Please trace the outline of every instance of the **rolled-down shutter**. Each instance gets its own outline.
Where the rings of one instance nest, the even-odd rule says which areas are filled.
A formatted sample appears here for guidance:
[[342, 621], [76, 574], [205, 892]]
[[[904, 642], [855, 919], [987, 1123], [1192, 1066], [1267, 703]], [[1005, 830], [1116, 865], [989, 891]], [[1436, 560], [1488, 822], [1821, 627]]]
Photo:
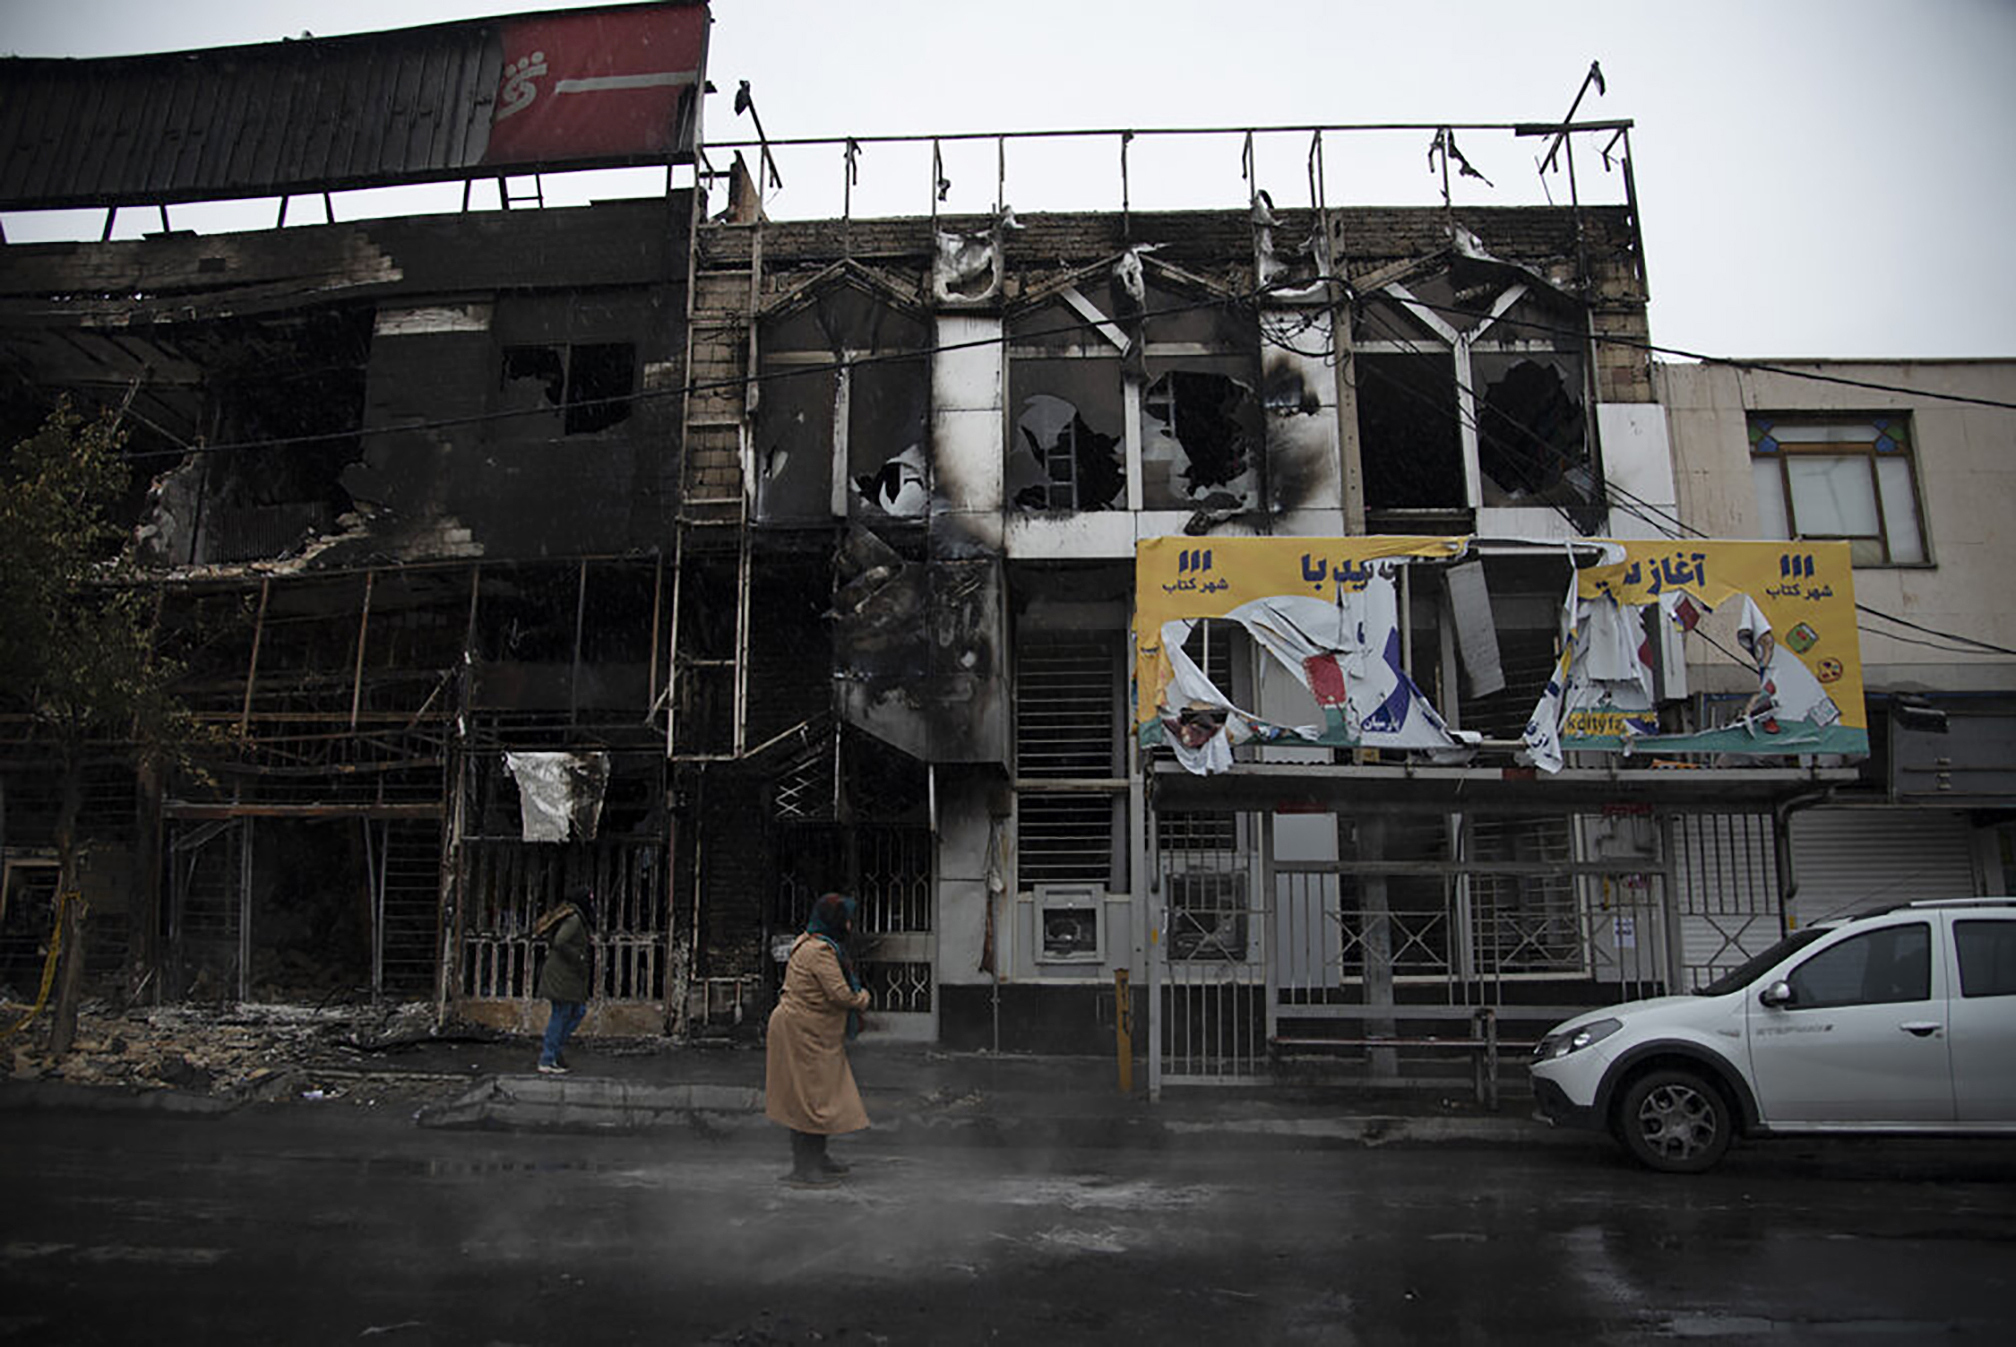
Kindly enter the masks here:
[[1793, 906], [1799, 924], [1909, 901], [1974, 896], [1979, 892], [1972, 852], [1972, 828], [1965, 813], [1896, 807], [1810, 809], [1793, 815], [1791, 836], [1798, 889]]

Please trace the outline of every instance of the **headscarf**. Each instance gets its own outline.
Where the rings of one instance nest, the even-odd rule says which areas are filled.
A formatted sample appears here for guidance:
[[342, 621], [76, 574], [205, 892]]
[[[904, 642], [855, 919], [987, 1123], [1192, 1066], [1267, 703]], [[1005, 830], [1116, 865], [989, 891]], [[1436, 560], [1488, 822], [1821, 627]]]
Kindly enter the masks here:
[[[857, 900], [851, 896], [827, 892], [814, 903], [805, 933], [825, 942], [834, 951], [850, 991], [860, 991], [864, 985], [843, 942], [858, 908]], [[860, 1011], [849, 1010], [845, 1036], [850, 1040], [857, 1036], [861, 1027]]]
[[533, 929], [534, 936], [543, 936], [554, 929], [569, 915], [578, 915], [586, 925], [588, 918], [588, 912], [593, 900], [591, 890], [585, 886], [575, 886], [567, 890], [563, 900], [538, 918]]

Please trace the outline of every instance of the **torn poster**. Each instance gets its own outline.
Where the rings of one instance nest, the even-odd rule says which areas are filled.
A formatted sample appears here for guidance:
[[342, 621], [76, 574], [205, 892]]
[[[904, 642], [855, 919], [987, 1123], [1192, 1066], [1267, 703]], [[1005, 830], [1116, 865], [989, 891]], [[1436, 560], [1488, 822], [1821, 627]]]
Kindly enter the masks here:
[[1144, 591], [1137, 605], [1143, 611], [1182, 605], [1194, 593], [1207, 615], [1236, 622], [1309, 692], [1324, 719], [1320, 726], [1276, 724], [1235, 706], [1184, 650], [1195, 618], [1177, 616], [1163, 622], [1140, 652], [1141, 738], [1146, 742], [1168, 743], [1186, 768], [1201, 775], [1230, 769], [1233, 746], [1252, 741], [1440, 751], [1462, 746], [1403, 668], [1396, 561], [1412, 543], [1427, 542], [1433, 555], [1447, 554], [1440, 540], [1355, 539], [1324, 541], [1328, 549], [1344, 543], [1343, 553], [1301, 556], [1291, 574], [1255, 572], [1256, 586], [1275, 586], [1240, 604], [1213, 601], [1236, 592], [1232, 578], [1217, 574], [1215, 551], [1226, 543], [1269, 540], [1214, 540], [1209, 547], [1186, 547], [1174, 558], [1177, 578], [1163, 586], [1164, 605], [1153, 604]]
[[520, 794], [522, 840], [529, 842], [561, 842], [595, 839], [609, 775], [609, 761], [606, 753], [506, 752], [503, 763], [516, 782]]
[[[1567, 752], [1862, 755], [1868, 752], [1849, 557], [1845, 543], [1577, 540], [1571, 554], [1582, 561], [1563, 597], [1557, 661], [1522, 735], [1527, 756], [1546, 771], [1559, 770]], [[1198, 772], [1226, 770], [1239, 744], [1288, 742], [1404, 750], [1442, 757], [1475, 745], [1477, 736], [1449, 728], [1409, 677], [1403, 661], [1397, 579], [1405, 565], [1456, 561], [1470, 554], [1477, 540], [1465, 537], [1368, 536], [1344, 538], [1156, 538], [1136, 546], [1136, 733], [1140, 744], [1171, 744], [1185, 767]], [[1755, 667], [1757, 693], [1733, 723], [1662, 734], [1652, 650], [1662, 622], [1686, 634], [1719, 608], [1724, 632], [1714, 648], [1743, 647]], [[1182, 649], [1200, 619], [1234, 621], [1308, 690], [1325, 722], [1316, 726], [1276, 725], [1234, 705]]]
[[[1868, 747], [1849, 551], [1845, 542], [1605, 541], [1606, 560], [1575, 572], [1575, 631], [1524, 735], [1535, 766], [1558, 771], [1563, 751], [1865, 755]], [[1717, 610], [1735, 615], [1734, 641], [1754, 668], [1758, 685], [1740, 715], [1730, 723], [1682, 733], [1659, 733], [1653, 695], [1650, 644], [1638, 616], [1649, 609], [1680, 631], [1691, 632]]]

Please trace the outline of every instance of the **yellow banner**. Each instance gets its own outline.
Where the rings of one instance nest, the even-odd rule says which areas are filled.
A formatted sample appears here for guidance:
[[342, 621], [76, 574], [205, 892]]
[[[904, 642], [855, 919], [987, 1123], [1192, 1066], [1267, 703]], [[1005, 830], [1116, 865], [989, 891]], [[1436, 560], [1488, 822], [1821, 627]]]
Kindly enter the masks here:
[[[1867, 752], [1866, 719], [1849, 546], [1839, 542], [1585, 540], [1577, 541], [1622, 559], [1578, 570], [1577, 589], [1583, 599], [1609, 595], [1625, 608], [1656, 604], [1687, 628], [1704, 608], [1735, 615], [1750, 648], [1730, 653], [1756, 661], [1761, 690], [1741, 725], [1680, 735], [1629, 737], [1623, 716], [1613, 725], [1589, 710], [1563, 728], [1562, 746], [1571, 749], [1625, 748], [1687, 752]], [[1136, 624], [1137, 723], [1152, 724], [1172, 673], [1161, 645], [1162, 626], [1170, 621], [1220, 617], [1252, 601], [1279, 596], [1322, 597], [1363, 585], [1378, 560], [1450, 560], [1466, 554], [1475, 539], [1457, 536], [1361, 536], [1338, 538], [1157, 538], [1137, 547]], [[1764, 623], [1748, 617], [1747, 599]]]
[[1867, 731], [1850, 547], [1844, 542], [1695, 540], [1618, 541], [1626, 556], [1622, 562], [1578, 571], [1578, 592], [1584, 599], [1608, 594], [1624, 605], [1649, 605], [1678, 590], [1719, 611], [1748, 597], [1768, 622], [1776, 648], [1794, 655], [1838, 708], [1840, 729]]
[[1170, 669], [1162, 653], [1160, 634], [1164, 623], [1177, 620], [1220, 617], [1247, 602], [1281, 595], [1334, 596], [1336, 584], [1362, 584], [1369, 562], [1408, 557], [1449, 559], [1462, 555], [1469, 541], [1461, 537], [1381, 535], [1332, 538], [1218, 538], [1166, 537], [1144, 540], [1137, 545], [1136, 612], [1137, 721], [1145, 725], [1155, 720], [1158, 695], [1170, 680]]

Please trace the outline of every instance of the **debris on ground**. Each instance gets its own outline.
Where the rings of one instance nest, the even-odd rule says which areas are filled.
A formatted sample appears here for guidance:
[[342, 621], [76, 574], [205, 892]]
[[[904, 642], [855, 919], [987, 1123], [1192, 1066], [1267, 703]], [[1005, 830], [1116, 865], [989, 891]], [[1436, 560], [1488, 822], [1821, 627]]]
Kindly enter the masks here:
[[[168, 1089], [257, 1100], [304, 1099], [318, 1101], [358, 1096], [376, 1057], [432, 1043], [500, 1042], [509, 1037], [499, 1031], [469, 1024], [437, 1024], [433, 1003], [331, 1007], [241, 1004], [225, 1009], [187, 1005], [118, 1009], [96, 1000], [81, 1006], [73, 1049], [59, 1061], [48, 1057], [46, 1023], [15, 1039], [0, 1064], [11, 1079]], [[373, 1100], [400, 1094], [396, 1081], [361, 1091]], [[18, 1018], [28, 1007], [0, 1005], [0, 1022]]]

